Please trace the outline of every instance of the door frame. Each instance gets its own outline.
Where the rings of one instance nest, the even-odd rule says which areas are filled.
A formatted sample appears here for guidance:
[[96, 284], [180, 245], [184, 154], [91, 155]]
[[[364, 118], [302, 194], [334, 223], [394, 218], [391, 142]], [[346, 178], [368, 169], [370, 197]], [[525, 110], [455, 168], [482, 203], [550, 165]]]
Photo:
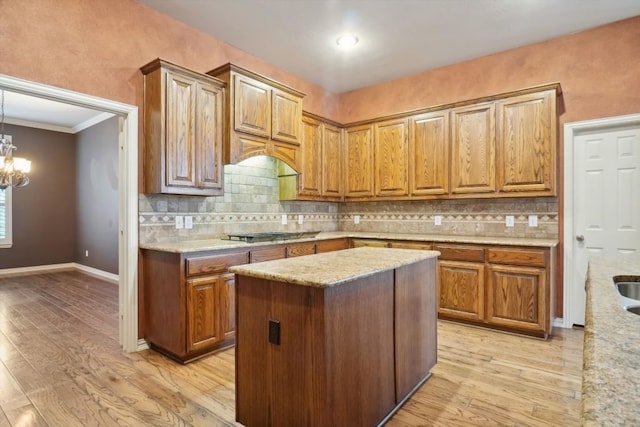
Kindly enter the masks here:
[[584, 132], [591, 131], [603, 131], [624, 126], [640, 126], [640, 114], [627, 115], [610, 117], [569, 123], [564, 123], [564, 209], [563, 220], [564, 224], [563, 243], [563, 252], [564, 256], [563, 267], [563, 312], [562, 327], [571, 328], [573, 324], [573, 318], [572, 295], [575, 288], [578, 284], [573, 283], [574, 243], [574, 209], [573, 190], [574, 168], [573, 160], [574, 146], [574, 137]]
[[89, 108], [114, 114], [119, 117], [119, 136], [118, 140], [119, 152], [118, 184], [119, 204], [119, 227], [118, 248], [119, 272], [118, 276], [119, 288], [119, 342], [125, 352], [133, 352], [146, 348], [146, 342], [138, 339], [138, 285], [137, 280], [138, 256], [138, 107], [110, 100], [0, 74], [0, 88], [32, 96]]

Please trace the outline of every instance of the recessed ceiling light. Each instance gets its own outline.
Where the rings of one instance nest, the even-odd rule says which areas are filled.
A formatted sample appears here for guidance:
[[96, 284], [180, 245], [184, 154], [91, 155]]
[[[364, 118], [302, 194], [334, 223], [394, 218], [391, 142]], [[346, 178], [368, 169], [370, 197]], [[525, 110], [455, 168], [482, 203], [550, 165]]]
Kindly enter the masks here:
[[337, 38], [336, 43], [341, 47], [351, 47], [355, 46], [358, 42], [359, 41], [357, 37], [355, 35], [351, 34], [344, 34]]

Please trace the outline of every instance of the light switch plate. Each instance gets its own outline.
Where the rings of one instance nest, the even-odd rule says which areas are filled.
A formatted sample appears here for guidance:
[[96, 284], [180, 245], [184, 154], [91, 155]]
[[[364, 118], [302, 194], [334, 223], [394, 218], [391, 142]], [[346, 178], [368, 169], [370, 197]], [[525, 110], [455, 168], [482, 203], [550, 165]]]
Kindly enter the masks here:
[[506, 227], [514, 227], [514, 223], [515, 223], [513, 215], [507, 215], [505, 218], [505, 223]]
[[442, 225], [442, 215], [435, 215], [434, 218], [434, 225], [438, 226]]
[[193, 227], [193, 217], [191, 216], [185, 216], [185, 228], [188, 229], [192, 229]]
[[360, 220], [360, 216], [358, 215], [354, 215], [353, 219], [354, 223], [355, 224], [359, 224]]
[[288, 221], [287, 220], [287, 214], [282, 214], [282, 224], [285, 225], [286, 225]]
[[300, 214], [298, 216], [298, 224], [302, 225], [304, 221], [303, 216], [304, 215]]
[[178, 229], [183, 229], [184, 227], [184, 217], [179, 215], [176, 215], [175, 218], [175, 228]]
[[536, 215], [529, 215], [528, 217], [528, 221], [529, 227], [537, 227], [538, 225], [538, 216]]

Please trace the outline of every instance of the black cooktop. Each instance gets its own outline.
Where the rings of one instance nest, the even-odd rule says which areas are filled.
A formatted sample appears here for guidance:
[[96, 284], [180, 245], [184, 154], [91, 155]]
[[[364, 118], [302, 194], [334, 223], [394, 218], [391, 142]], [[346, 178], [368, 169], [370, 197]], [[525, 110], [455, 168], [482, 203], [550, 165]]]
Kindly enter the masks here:
[[243, 241], [251, 243], [281, 240], [288, 240], [314, 237], [320, 232], [316, 231], [309, 232], [263, 232], [257, 233], [235, 234], [228, 234], [228, 240], [234, 240]]

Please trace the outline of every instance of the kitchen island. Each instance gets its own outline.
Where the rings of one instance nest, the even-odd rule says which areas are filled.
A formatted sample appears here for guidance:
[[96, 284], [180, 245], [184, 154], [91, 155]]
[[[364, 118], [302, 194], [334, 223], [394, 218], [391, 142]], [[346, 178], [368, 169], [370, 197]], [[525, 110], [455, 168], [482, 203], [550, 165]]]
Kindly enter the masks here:
[[304, 425], [309, 426], [372, 426], [384, 423], [428, 377], [437, 357], [436, 329], [437, 311], [436, 286], [436, 260], [439, 252], [431, 251], [363, 247], [341, 251], [232, 267], [230, 271], [236, 273], [236, 419], [246, 426]]

